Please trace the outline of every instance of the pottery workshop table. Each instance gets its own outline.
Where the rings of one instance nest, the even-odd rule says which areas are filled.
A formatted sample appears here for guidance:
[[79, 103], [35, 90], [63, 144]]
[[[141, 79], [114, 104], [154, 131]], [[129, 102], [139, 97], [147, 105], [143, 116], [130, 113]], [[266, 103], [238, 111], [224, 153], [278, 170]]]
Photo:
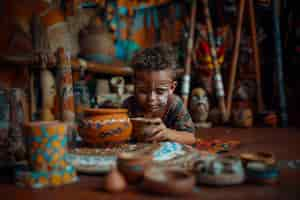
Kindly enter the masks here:
[[[105, 192], [101, 189], [103, 178], [98, 176], [80, 176], [80, 182], [76, 184], [65, 186], [60, 188], [52, 189], [32, 190], [19, 188], [12, 184], [6, 183], [2, 180], [0, 184], [0, 200], [25, 200], [29, 199], [36, 200], [51, 200], [55, 199], [84, 200], [103, 200], [110, 199], [114, 200], [119, 199], [140, 199], [201, 199], [205, 200], [214, 199], [241, 199], [245, 200], [264, 199], [285, 199], [289, 200], [294, 199], [300, 199], [300, 169], [284, 168], [281, 171], [279, 184], [271, 186], [261, 186], [246, 184], [236, 186], [213, 188], [215, 187], [199, 186], [201, 188], [188, 196], [181, 197], [165, 197], [158, 195], [148, 194], [144, 193], [133, 187], [128, 189], [126, 192], [118, 194], [112, 194]], [[254, 151], [269, 151], [274, 153], [281, 162], [288, 160], [300, 160], [300, 131], [296, 129], [236, 129], [214, 128], [200, 131], [200, 137], [205, 138], [232, 139], [241, 141], [241, 147], [229, 153], [236, 154], [241, 152]]]

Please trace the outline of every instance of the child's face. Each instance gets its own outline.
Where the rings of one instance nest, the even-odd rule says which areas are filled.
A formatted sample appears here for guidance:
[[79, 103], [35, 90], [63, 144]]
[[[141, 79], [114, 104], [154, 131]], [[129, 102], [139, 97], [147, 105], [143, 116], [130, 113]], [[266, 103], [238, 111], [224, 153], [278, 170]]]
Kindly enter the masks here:
[[141, 70], [135, 72], [135, 95], [140, 106], [143, 110], [145, 117], [160, 117], [164, 114], [168, 99], [169, 95], [173, 93], [176, 87], [176, 82], [172, 78], [172, 74], [171, 70], [161, 70], [155, 71]]

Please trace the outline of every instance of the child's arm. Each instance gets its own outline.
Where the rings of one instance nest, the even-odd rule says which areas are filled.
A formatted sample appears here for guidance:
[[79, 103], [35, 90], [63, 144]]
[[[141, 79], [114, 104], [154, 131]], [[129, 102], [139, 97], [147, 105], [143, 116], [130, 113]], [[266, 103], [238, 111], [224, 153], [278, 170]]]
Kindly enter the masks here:
[[153, 129], [152, 131], [155, 135], [146, 139], [146, 141], [163, 141], [168, 140], [177, 142], [185, 144], [194, 144], [196, 140], [196, 139], [193, 133], [185, 131], [180, 131], [173, 129], [168, 128], [164, 125], [166, 124], [160, 123], [162, 124], [154, 128]]

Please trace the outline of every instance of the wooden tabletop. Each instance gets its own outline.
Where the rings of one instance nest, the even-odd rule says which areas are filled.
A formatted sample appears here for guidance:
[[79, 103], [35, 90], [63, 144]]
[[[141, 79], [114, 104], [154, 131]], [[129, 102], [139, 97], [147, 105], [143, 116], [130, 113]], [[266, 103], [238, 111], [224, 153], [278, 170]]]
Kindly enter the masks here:
[[[170, 197], [144, 193], [137, 186], [133, 186], [123, 193], [117, 194], [111, 194], [102, 190], [102, 185], [103, 177], [99, 176], [80, 176], [80, 182], [78, 183], [53, 189], [47, 189], [33, 190], [16, 187], [14, 184], [1, 181], [0, 186], [0, 200], [12, 200], [16, 199], [21, 200], [52, 200], [56, 199], [73, 200], [101, 200], [112, 199], [110, 200], [124, 199], [139, 200], [144, 199], [148, 200], [153, 199], [201, 199], [205, 200], [216, 199], [228, 199], [232, 200], [239, 199], [247, 200], [262, 199], [285, 199], [289, 200], [294, 199], [300, 199], [300, 169], [283, 168], [281, 171], [279, 184], [271, 186], [261, 186], [249, 184], [245, 184], [236, 186], [224, 187], [217, 187], [199, 186], [199, 190], [197, 190], [192, 194], [182, 197]], [[300, 160], [300, 130], [296, 129], [236, 129], [214, 128], [200, 131], [199, 135], [203, 138], [236, 139], [241, 141], [241, 147], [231, 152], [233, 154], [237, 154], [241, 152], [254, 151], [269, 151], [274, 153], [277, 158], [283, 162], [285, 160]]]

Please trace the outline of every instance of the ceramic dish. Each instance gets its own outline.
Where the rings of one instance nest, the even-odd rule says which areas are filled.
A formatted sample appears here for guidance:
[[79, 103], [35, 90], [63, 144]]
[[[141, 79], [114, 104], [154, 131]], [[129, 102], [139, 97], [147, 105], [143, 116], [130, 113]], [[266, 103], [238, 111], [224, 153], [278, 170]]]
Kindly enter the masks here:
[[241, 184], [245, 179], [245, 175], [243, 167], [240, 159], [237, 157], [227, 156], [229, 157], [221, 158], [217, 158], [210, 161], [202, 162], [204, 161], [196, 163], [195, 169], [194, 170], [197, 175], [197, 182], [201, 184], [220, 186], [232, 185]]
[[144, 176], [143, 188], [146, 190], [150, 192], [168, 195], [182, 195], [190, 193], [192, 193], [196, 182], [194, 175], [185, 171], [181, 170], [177, 170], [155, 167], [151, 167], [147, 169], [146, 170]]
[[105, 173], [109, 172], [112, 166], [116, 166], [117, 155], [121, 152], [141, 152], [151, 154], [153, 157], [153, 161], [158, 162], [163, 162], [174, 159], [176, 157], [185, 155], [186, 152], [183, 145], [173, 142], [161, 142], [163, 143], [152, 144], [148, 143], [126, 144], [109, 148], [80, 148], [74, 149], [69, 151], [67, 158], [68, 161], [75, 167], [78, 172], [87, 173]]
[[269, 165], [263, 162], [253, 161], [254, 162], [249, 162], [246, 167], [246, 173], [248, 182], [250, 182], [260, 184], [273, 184], [278, 182], [279, 176], [279, 169], [273, 165]]

